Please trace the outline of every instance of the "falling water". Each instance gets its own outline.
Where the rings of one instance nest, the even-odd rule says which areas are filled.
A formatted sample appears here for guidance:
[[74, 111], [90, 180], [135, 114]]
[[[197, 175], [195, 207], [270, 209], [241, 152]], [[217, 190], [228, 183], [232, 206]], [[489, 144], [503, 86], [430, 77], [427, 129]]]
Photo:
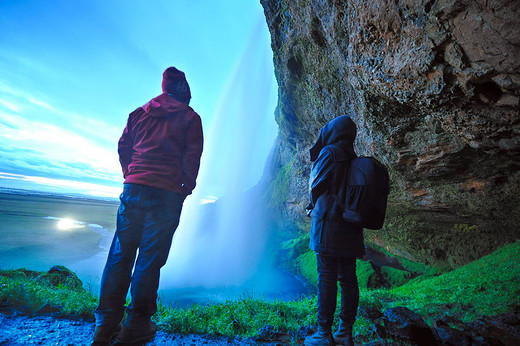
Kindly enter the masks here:
[[[226, 299], [242, 295], [271, 295], [282, 287], [290, 286], [287, 281], [293, 279], [266, 265], [265, 255], [270, 233], [264, 218], [255, 207], [262, 189], [250, 189], [259, 181], [277, 130], [273, 115], [276, 104], [277, 89], [273, 74], [272, 57], [269, 47], [265, 23], [261, 24], [251, 38], [222, 96], [221, 101], [210, 129], [205, 129], [205, 146], [196, 191], [185, 202], [180, 225], [174, 237], [169, 259], [161, 274], [160, 296], [177, 305], [182, 299], [199, 300], [200, 296]], [[216, 187], [220, 189], [221, 197], [213, 204], [198, 205], [208, 191], [214, 191]]]

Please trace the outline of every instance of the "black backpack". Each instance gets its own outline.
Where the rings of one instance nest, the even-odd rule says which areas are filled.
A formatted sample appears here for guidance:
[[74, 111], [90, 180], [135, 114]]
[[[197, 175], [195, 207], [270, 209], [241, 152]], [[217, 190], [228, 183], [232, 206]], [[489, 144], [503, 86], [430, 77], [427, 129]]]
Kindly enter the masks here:
[[348, 222], [356, 224], [365, 228], [377, 230], [383, 227], [387, 204], [387, 200], [390, 188], [388, 170], [381, 162], [372, 157], [361, 156], [351, 161], [347, 181], [347, 189], [345, 197], [344, 206], [343, 219]]

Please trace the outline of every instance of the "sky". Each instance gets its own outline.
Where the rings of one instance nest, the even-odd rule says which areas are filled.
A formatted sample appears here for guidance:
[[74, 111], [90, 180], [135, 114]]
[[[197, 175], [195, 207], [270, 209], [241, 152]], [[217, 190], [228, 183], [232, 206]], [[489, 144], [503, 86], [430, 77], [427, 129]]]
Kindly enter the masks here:
[[213, 200], [224, 195], [231, 185], [244, 190], [258, 182], [278, 130], [274, 118], [277, 94], [269, 35], [262, 8], [258, 0], [92, 0], [72, 1], [0, 0], [0, 187], [18, 188], [65, 193], [81, 193], [99, 196], [117, 197], [121, 191], [123, 179], [117, 155], [117, 142], [127, 121], [128, 114], [161, 93], [162, 73], [167, 66], [175, 66], [185, 72], [192, 94], [191, 107], [201, 116], [205, 139], [205, 146], [198, 180], [199, 200]]

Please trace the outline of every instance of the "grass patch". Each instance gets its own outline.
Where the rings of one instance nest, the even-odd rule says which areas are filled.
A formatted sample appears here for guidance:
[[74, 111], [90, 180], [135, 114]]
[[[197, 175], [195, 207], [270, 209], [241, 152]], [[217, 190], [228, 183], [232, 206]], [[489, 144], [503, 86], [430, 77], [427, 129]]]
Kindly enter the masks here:
[[317, 264], [317, 260], [315, 252], [309, 250], [296, 258], [297, 267], [299, 270], [299, 274], [304, 278], [311, 284], [316, 287], [318, 282]]
[[[390, 289], [367, 289], [371, 274], [368, 262], [358, 262], [358, 275], [361, 289], [360, 294], [360, 306], [369, 306], [383, 311], [390, 307], [405, 306], [421, 314], [429, 323], [444, 316], [451, 316], [465, 323], [473, 321], [483, 316], [491, 316], [509, 311], [520, 304], [520, 242], [508, 245], [485, 257], [450, 272], [435, 275], [427, 273], [400, 286]], [[196, 304], [190, 307], [179, 309], [160, 304], [154, 319], [160, 328], [168, 332], [183, 333], [198, 333], [229, 336], [253, 337], [259, 334], [263, 328], [269, 325], [277, 332], [288, 333], [295, 343], [299, 328], [316, 324], [316, 298], [306, 298], [295, 301], [269, 301], [244, 297], [240, 299], [219, 304], [202, 306]], [[0, 271], [0, 304], [33, 312], [48, 304], [57, 307], [59, 315], [65, 316], [76, 315], [91, 319], [98, 300], [93, 295], [83, 289], [73, 288], [45, 279], [41, 272], [19, 271]], [[373, 322], [360, 316], [353, 327], [357, 342], [367, 343], [377, 340], [373, 331]], [[316, 272], [314, 253], [310, 252], [298, 257], [303, 265], [310, 272]], [[388, 271], [387, 275], [398, 280], [401, 274]]]
[[312, 325], [316, 323], [316, 299], [303, 299], [296, 301], [270, 301], [248, 298], [244, 298], [220, 304], [203, 306], [196, 304], [189, 308], [181, 309], [175, 309], [161, 305], [154, 319], [161, 328], [169, 332], [214, 334], [232, 337], [237, 335], [248, 337], [257, 335], [262, 328], [270, 324], [278, 332], [297, 332], [301, 325]]
[[433, 316], [447, 314], [460, 318], [464, 323], [474, 320], [480, 316], [489, 316], [505, 312], [509, 310], [520, 302], [520, 241], [505, 246], [491, 254], [455, 270], [447, 273], [420, 281], [412, 281], [400, 287], [393, 289], [392, 292], [400, 303], [426, 316]]
[[37, 272], [24, 269], [18, 270], [4, 270], [0, 271], [0, 304], [4, 305], [29, 314], [42, 310], [51, 311], [60, 316], [80, 316], [90, 320], [94, 318], [93, 312], [97, 304], [97, 298], [83, 288], [78, 282], [81, 283], [74, 274], [72, 277], [69, 270], [63, 274], [48, 272]]
[[394, 268], [385, 266], [381, 267], [381, 273], [384, 279], [389, 283], [391, 287], [396, 287], [401, 286], [410, 281], [412, 277], [411, 273], [407, 271]]
[[366, 261], [357, 260], [356, 267], [356, 271], [358, 280], [358, 284], [361, 290], [365, 290], [373, 288], [380, 287], [381, 283], [374, 269], [370, 263]]

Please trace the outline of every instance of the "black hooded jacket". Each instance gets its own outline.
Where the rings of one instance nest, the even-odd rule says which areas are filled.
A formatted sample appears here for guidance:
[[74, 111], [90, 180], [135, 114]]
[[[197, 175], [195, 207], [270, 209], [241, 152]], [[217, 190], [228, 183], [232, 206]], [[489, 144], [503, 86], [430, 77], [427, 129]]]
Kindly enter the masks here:
[[313, 163], [309, 181], [310, 193], [311, 224], [310, 233], [310, 248], [323, 255], [347, 257], [361, 257], [364, 253], [363, 231], [362, 227], [348, 223], [342, 219], [343, 207], [341, 201], [345, 201], [346, 183], [350, 162], [358, 156], [354, 153], [353, 145], [357, 130], [355, 124], [349, 116], [339, 116], [328, 123], [320, 130], [320, 135], [316, 143], [310, 150], [310, 156]]

